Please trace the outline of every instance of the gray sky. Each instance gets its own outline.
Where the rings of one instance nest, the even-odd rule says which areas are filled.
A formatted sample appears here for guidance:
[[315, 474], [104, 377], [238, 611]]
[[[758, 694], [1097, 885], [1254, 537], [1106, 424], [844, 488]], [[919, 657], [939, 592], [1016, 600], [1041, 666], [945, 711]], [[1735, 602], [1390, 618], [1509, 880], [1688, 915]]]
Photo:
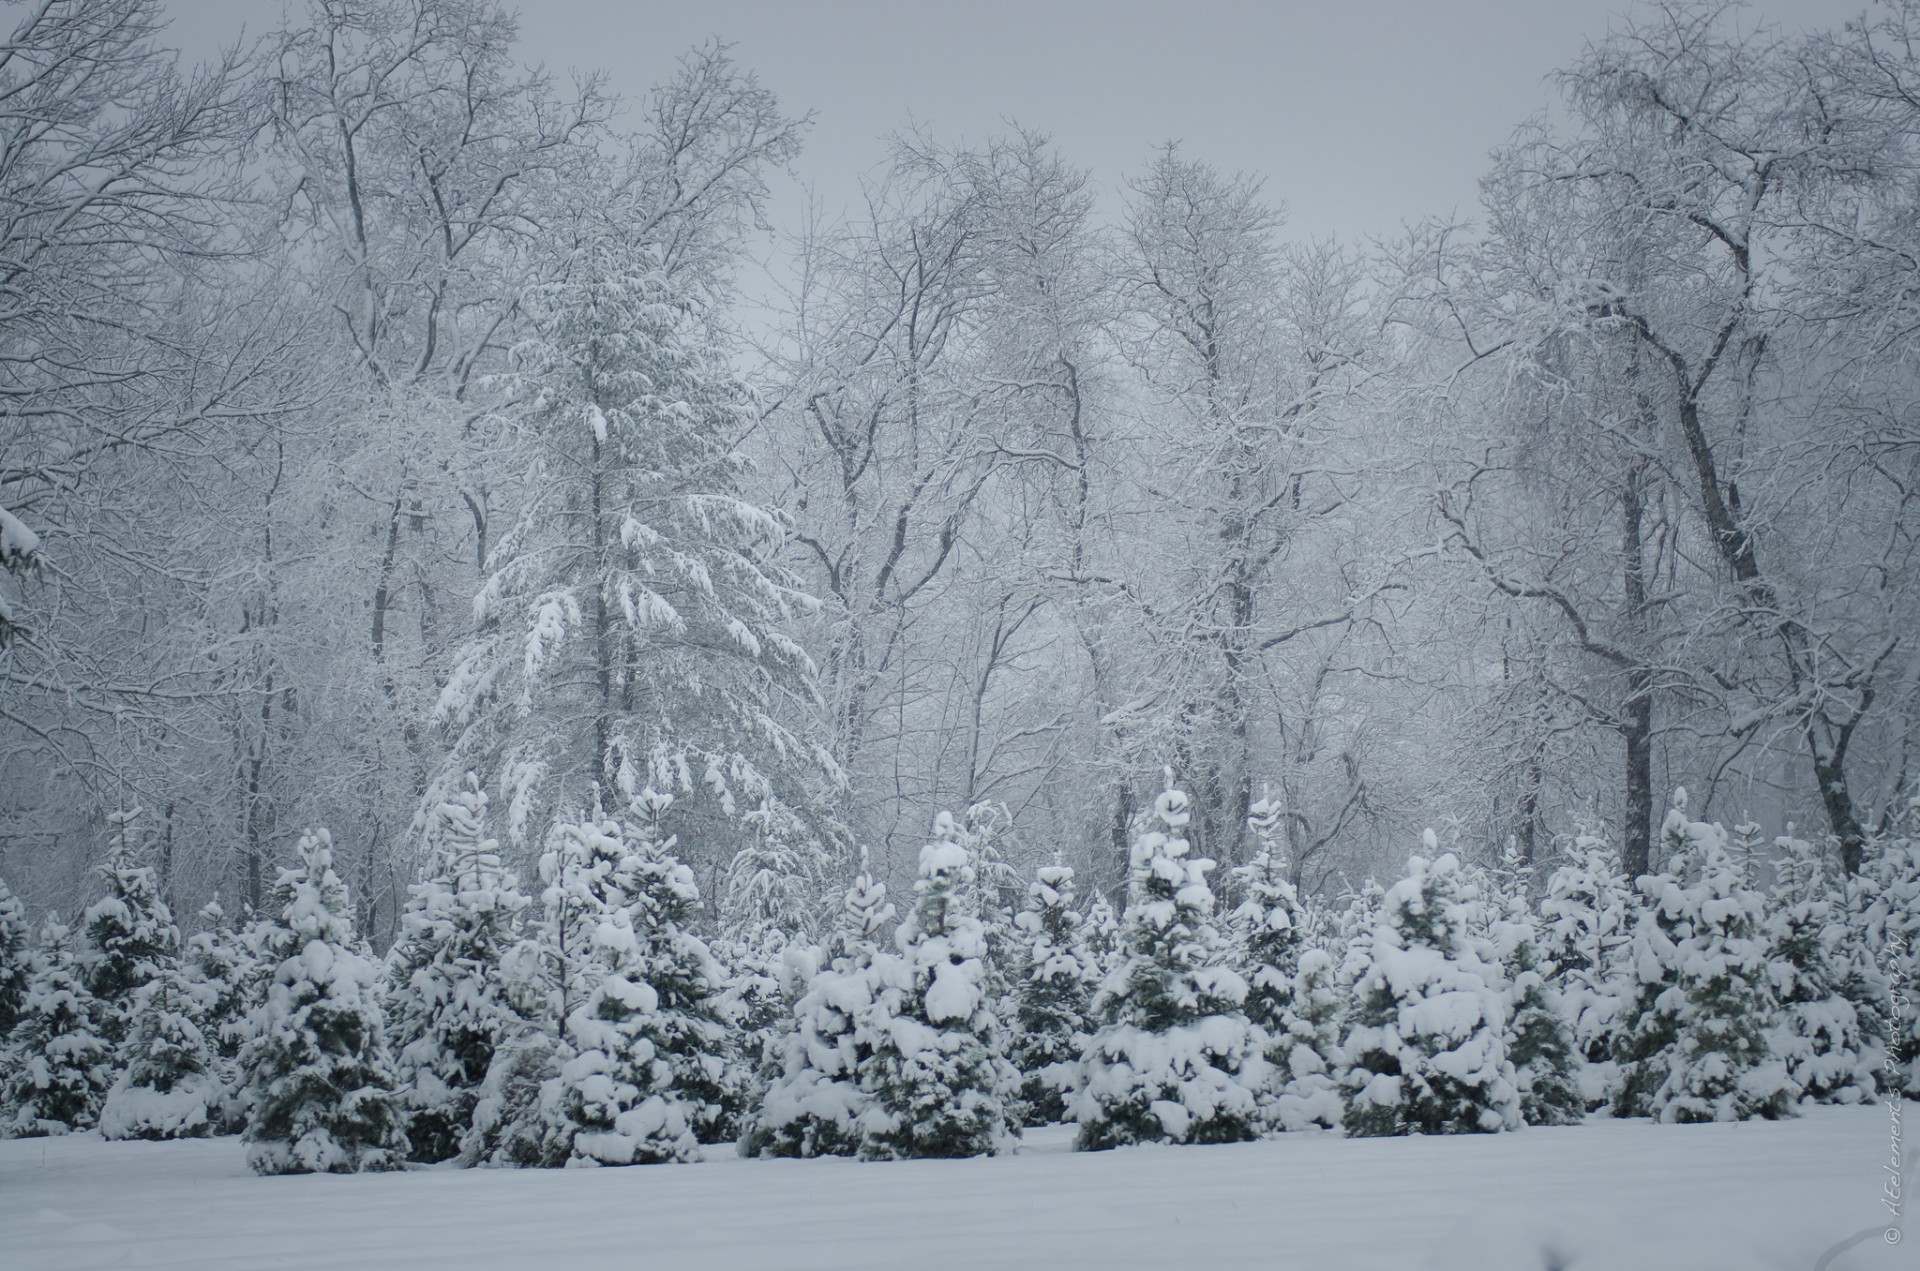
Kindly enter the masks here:
[[[791, 111], [816, 111], [815, 125], [797, 169], [830, 214], [858, 200], [858, 177], [882, 156], [884, 136], [916, 119], [942, 141], [981, 140], [1010, 119], [1052, 135], [1066, 156], [1110, 192], [1163, 140], [1180, 139], [1191, 156], [1265, 177], [1269, 196], [1288, 205], [1293, 235], [1379, 234], [1427, 214], [1473, 214], [1486, 153], [1550, 98], [1546, 74], [1569, 60], [1629, 7], [1609, 0], [1271, 0], [1265, 3], [1192, 0], [951, 0], [947, 3], [785, 0], [525, 0], [520, 5], [523, 57], [553, 70], [604, 68], [621, 94], [636, 98], [670, 73], [676, 54], [704, 38], [720, 35]], [[174, 42], [199, 57], [248, 26], [256, 33], [276, 24], [282, 0], [172, 0]], [[1868, 0], [1758, 0], [1745, 8], [1742, 25], [1764, 20], [1788, 29], [1833, 26], [1862, 10]], [[796, 226], [803, 195], [787, 184], [774, 213], [785, 229]]]

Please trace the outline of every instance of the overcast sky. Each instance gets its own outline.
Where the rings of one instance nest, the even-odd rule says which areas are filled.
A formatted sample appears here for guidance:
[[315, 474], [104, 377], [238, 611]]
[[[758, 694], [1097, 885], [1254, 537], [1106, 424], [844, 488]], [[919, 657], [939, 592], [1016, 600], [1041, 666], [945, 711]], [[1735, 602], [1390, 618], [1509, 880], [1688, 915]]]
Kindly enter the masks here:
[[[1601, 37], [1629, 6], [1590, 0], [1335, 0], [1216, 3], [1133, 0], [976, 0], [808, 3], [797, 0], [529, 0], [519, 5], [523, 57], [555, 70], [604, 68], [621, 94], [636, 98], [670, 73], [677, 53], [712, 35], [728, 41], [790, 111], [817, 113], [798, 171], [831, 213], [857, 200], [859, 176], [882, 156], [884, 136], [916, 119], [941, 141], [981, 140], [1010, 119], [1052, 135], [1064, 154], [1111, 192], [1160, 141], [1180, 139], [1191, 156], [1266, 177], [1269, 196], [1288, 205], [1293, 234], [1314, 236], [1378, 234], [1428, 214], [1472, 214], [1487, 152], [1549, 100], [1548, 72], [1577, 56], [1585, 39]], [[282, 0], [172, 0], [174, 42], [199, 57], [248, 26], [255, 34], [276, 24]], [[1765, 20], [1790, 30], [1837, 25], [1863, 8], [1867, 0], [1760, 0], [1744, 9], [1743, 25]], [[784, 189], [775, 216], [793, 228], [803, 197]]]

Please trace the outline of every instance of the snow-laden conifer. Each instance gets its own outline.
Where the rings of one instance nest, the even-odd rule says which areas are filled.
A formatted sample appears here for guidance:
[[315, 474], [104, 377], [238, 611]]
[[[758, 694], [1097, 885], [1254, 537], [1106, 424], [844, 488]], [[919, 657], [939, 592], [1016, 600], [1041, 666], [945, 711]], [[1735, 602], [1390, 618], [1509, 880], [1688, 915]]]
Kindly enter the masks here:
[[7, 887], [4, 880], [0, 878], [0, 1046], [4, 1046], [5, 1039], [16, 1021], [31, 979], [31, 933], [23, 904]]
[[[1492, 1132], [1520, 1125], [1520, 1101], [1506, 1045], [1507, 1013], [1498, 968], [1473, 932], [1479, 897], [1452, 854], [1409, 858], [1407, 876], [1383, 893], [1379, 921], [1353, 966], [1354, 1004], [1343, 1046], [1346, 1131], [1351, 1135]], [[1437, 839], [1427, 831], [1426, 850], [1437, 851]]]
[[99, 1125], [103, 1138], [156, 1140], [203, 1137], [222, 1129], [227, 1093], [219, 1069], [217, 1051], [204, 1035], [200, 1011], [213, 1000], [182, 964], [170, 960], [156, 976], [136, 990], [126, 1032], [119, 1049], [119, 1073], [100, 1111]]
[[1638, 906], [1632, 887], [1618, 868], [1618, 854], [1600, 836], [1584, 833], [1575, 838], [1569, 859], [1551, 872], [1541, 901], [1537, 950], [1550, 992], [1557, 998], [1556, 1011], [1567, 1021], [1572, 1042], [1585, 1061], [1579, 1070], [1583, 1099], [1590, 1109], [1611, 1100], [1618, 1078], [1614, 1055], [1629, 998], [1628, 957]]
[[872, 1009], [877, 941], [895, 913], [884, 886], [870, 871], [863, 847], [858, 871], [820, 961], [810, 957], [786, 962], [785, 975], [806, 984], [795, 1000], [788, 1030], [772, 1044], [764, 1093], [739, 1143], [743, 1155], [773, 1157], [806, 1157], [855, 1154], [860, 1149], [863, 1117], [870, 1099], [859, 1083], [860, 1068], [872, 1052], [872, 1036], [865, 1026]]
[[514, 876], [500, 861], [497, 842], [486, 833], [487, 796], [472, 777], [467, 787], [439, 806], [428, 840], [432, 853], [427, 877], [412, 887], [401, 917], [401, 934], [388, 955], [386, 1005], [389, 1041], [399, 1078], [413, 1160], [440, 1161], [456, 1155], [496, 1048], [502, 1039], [517, 1032], [523, 1022], [509, 1000], [501, 976], [501, 958], [514, 943], [516, 918], [529, 902]]
[[1092, 995], [1102, 976], [1085, 950], [1081, 916], [1073, 909], [1073, 869], [1056, 864], [1041, 867], [1029, 887], [1027, 905], [1014, 919], [1021, 950], [1014, 990], [1013, 1035], [1008, 1057], [1022, 1076], [1020, 1098], [1027, 1125], [1049, 1124], [1063, 1119], [1076, 1076], [1079, 1058], [1091, 1029], [1089, 1012]]
[[1547, 968], [1539, 950], [1540, 926], [1530, 904], [1528, 871], [1519, 865], [1515, 846], [1510, 843], [1503, 864], [1488, 875], [1487, 931], [1506, 1004], [1508, 1057], [1513, 1067], [1522, 1117], [1528, 1124], [1555, 1125], [1579, 1121], [1587, 1108], [1581, 1081], [1582, 1057], [1576, 1048], [1557, 995], [1547, 986]]
[[1284, 1017], [1284, 1032], [1268, 1037], [1266, 1048], [1270, 1068], [1263, 1122], [1270, 1129], [1293, 1131], [1315, 1128], [1336, 1129], [1343, 1121], [1345, 1102], [1339, 1083], [1341, 1068], [1340, 1044], [1346, 999], [1338, 984], [1338, 970], [1332, 954], [1321, 948], [1307, 948], [1299, 957]]
[[1764, 923], [1770, 983], [1781, 1007], [1778, 1024], [1769, 1040], [1770, 1049], [1782, 1060], [1801, 1100], [1847, 1104], [1873, 1101], [1885, 1050], [1884, 1038], [1876, 1036], [1847, 993], [1852, 951], [1842, 893], [1829, 877], [1812, 844], [1784, 835], [1774, 843], [1780, 854]]
[[783, 694], [812, 697], [813, 665], [786, 627], [811, 602], [774, 561], [785, 532], [781, 518], [742, 495], [736, 441], [752, 419], [751, 402], [694, 298], [675, 290], [656, 250], [611, 220], [581, 227], [567, 270], [519, 299], [527, 329], [498, 385], [512, 403], [508, 443], [526, 495], [489, 555], [474, 610], [479, 634], [462, 650], [437, 705], [437, 716], [453, 733], [452, 752], [424, 806], [435, 807], [474, 770], [497, 795], [507, 842], [516, 847], [542, 842], [559, 809], [601, 795], [624, 803], [648, 787], [679, 795], [673, 825], [725, 861], [752, 833], [740, 815], [764, 803], [791, 821], [809, 805], [809, 780], [837, 775], [830, 758], [790, 730], [775, 702]]
[[91, 992], [81, 973], [73, 931], [49, 914], [31, 957], [28, 986], [16, 1022], [0, 1049], [0, 1133], [10, 1137], [57, 1135], [92, 1128], [113, 1078], [114, 1049], [102, 1024], [107, 1011]]
[[160, 897], [154, 869], [140, 863], [139, 807], [109, 815], [112, 832], [107, 856], [99, 871], [106, 893], [84, 911], [81, 926], [84, 939], [80, 960], [87, 984], [104, 1009], [100, 1024], [115, 1045], [124, 1037], [138, 989], [165, 972], [179, 955], [180, 937], [169, 910]]
[[385, 1039], [380, 968], [353, 934], [347, 890], [331, 867], [331, 838], [324, 829], [307, 832], [298, 843], [298, 865], [281, 871], [269, 899], [262, 952], [274, 968], [264, 1004], [256, 1011], [255, 1035], [240, 1056], [250, 1099], [246, 1136], [249, 1166], [263, 1174], [378, 1171], [401, 1168], [408, 1148], [394, 1070]]
[[1076, 1146], [1087, 1151], [1152, 1140], [1191, 1143], [1239, 1141], [1256, 1136], [1258, 1125], [1257, 1097], [1267, 1078], [1258, 1035], [1243, 1013], [1248, 985], [1225, 961], [1229, 953], [1212, 920], [1213, 896], [1205, 879], [1214, 862], [1190, 857], [1184, 831], [1189, 819], [1186, 795], [1171, 787], [1160, 794], [1133, 838], [1128, 903], [1121, 934], [1119, 964], [1106, 976], [1092, 1006], [1098, 1028], [1088, 1045], [1070, 1112], [1079, 1124]]
[[975, 1156], [1002, 1151], [1018, 1133], [1013, 1107], [1019, 1077], [1006, 1058], [1000, 1020], [988, 995], [987, 937], [979, 918], [968, 908], [966, 893], [973, 882], [971, 858], [949, 813], [937, 816], [931, 841], [921, 849], [914, 908], [895, 932], [895, 951], [877, 956], [872, 967], [874, 995], [867, 1021], [872, 1050], [859, 1067], [860, 1086], [871, 1099], [862, 1119], [861, 1155], [871, 1159]]
[[251, 1015], [257, 1003], [249, 1000], [249, 988], [258, 982], [257, 959], [251, 946], [226, 921], [224, 911], [216, 898], [201, 908], [199, 929], [187, 938], [181, 960], [195, 1004], [194, 1015], [209, 1049], [212, 1069], [222, 1088], [222, 1098], [215, 1117], [215, 1133], [238, 1133], [245, 1126], [244, 1086], [239, 1075], [239, 1054], [251, 1035]]

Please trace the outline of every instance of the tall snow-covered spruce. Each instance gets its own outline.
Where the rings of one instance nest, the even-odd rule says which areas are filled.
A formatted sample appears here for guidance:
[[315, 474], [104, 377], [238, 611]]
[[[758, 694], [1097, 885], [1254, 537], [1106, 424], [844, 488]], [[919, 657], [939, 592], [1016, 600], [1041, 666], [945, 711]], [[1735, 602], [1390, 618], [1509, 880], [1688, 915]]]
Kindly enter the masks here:
[[751, 422], [750, 401], [694, 299], [669, 282], [656, 251], [612, 223], [580, 225], [564, 278], [532, 289], [523, 302], [529, 333], [512, 351], [511, 370], [500, 379], [513, 454], [526, 479], [519, 515], [492, 548], [474, 609], [479, 633], [462, 651], [438, 702], [437, 716], [453, 733], [452, 752], [425, 806], [436, 807], [474, 771], [496, 795], [508, 846], [525, 850], [544, 840], [560, 809], [631, 799], [648, 787], [676, 795], [672, 828], [722, 863], [753, 836], [740, 814], [761, 806], [803, 833], [813, 788], [838, 777], [830, 759], [782, 723], [781, 698], [813, 699], [813, 663], [785, 629], [795, 613], [813, 605], [772, 559], [785, 533], [779, 517], [741, 495], [736, 438]]
[[764, 1088], [738, 1145], [743, 1156], [807, 1157], [857, 1154], [870, 1098], [859, 1082], [860, 1070], [874, 1050], [869, 1023], [874, 995], [874, 966], [880, 934], [896, 913], [883, 884], [874, 877], [862, 848], [859, 868], [820, 961], [810, 957], [790, 960], [784, 971], [805, 984], [799, 984], [787, 1030], [769, 1043]]
[[870, 1023], [873, 1050], [860, 1065], [860, 1086], [872, 1100], [863, 1118], [862, 1156], [871, 1158], [964, 1157], [997, 1153], [1019, 1133], [1012, 1107], [1019, 1076], [1005, 1058], [999, 1018], [985, 991], [989, 978], [985, 927], [964, 901], [973, 883], [971, 858], [950, 814], [943, 812], [936, 817], [932, 840], [921, 849], [914, 908], [895, 933], [896, 952], [876, 957], [872, 970], [874, 993]]
[[1014, 1032], [1009, 1057], [1022, 1076], [1021, 1097], [1027, 1125], [1041, 1125], [1063, 1120], [1076, 1077], [1079, 1057], [1091, 1031], [1089, 1008], [1101, 975], [1085, 947], [1082, 916], [1073, 909], [1073, 869], [1056, 864], [1041, 867], [1029, 887], [1027, 906], [1014, 919], [1023, 954], [1016, 965], [1014, 996]]
[[282, 870], [271, 895], [262, 953], [275, 968], [264, 1004], [256, 1012], [255, 1036], [240, 1056], [251, 1105], [245, 1134], [248, 1164], [262, 1174], [381, 1171], [402, 1168], [408, 1148], [395, 1072], [385, 1042], [380, 968], [353, 934], [346, 888], [332, 869], [331, 838], [323, 829], [302, 836], [296, 866]]
[[1160, 794], [1133, 838], [1128, 900], [1115, 968], [1107, 975], [1092, 1005], [1098, 1028], [1089, 1042], [1069, 1110], [1079, 1127], [1075, 1146], [1090, 1151], [1141, 1142], [1210, 1143], [1252, 1139], [1258, 1130], [1258, 1094], [1267, 1078], [1260, 1037], [1243, 1012], [1248, 992], [1246, 981], [1224, 962], [1228, 951], [1212, 920], [1214, 898], [1205, 878], [1214, 862], [1189, 857], [1187, 797], [1171, 787]]
[[[1356, 997], [1344, 1046], [1347, 1133], [1358, 1136], [1487, 1132], [1513, 1129], [1521, 1123], [1520, 1099], [1507, 1050], [1507, 1011], [1491, 950], [1473, 936], [1473, 906], [1483, 903], [1452, 854], [1410, 857], [1407, 876], [1384, 892], [1377, 927], [1348, 960]], [[1437, 840], [1427, 831], [1426, 850], [1437, 852]]]
[[107, 1011], [88, 988], [79, 968], [74, 934], [65, 924], [49, 914], [32, 955], [28, 984], [14, 1026], [0, 1050], [0, 1136], [23, 1137], [54, 1135], [92, 1128], [113, 1077], [114, 1050], [101, 1023]]
[[389, 1038], [401, 1084], [413, 1159], [441, 1161], [457, 1154], [497, 1046], [524, 1023], [505, 992], [500, 963], [515, 940], [515, 921], [529, 901], [499, 859], [497, 842], [486, 834], [487, 796], [472, 778], [467, 788], [441, 804], [429, 840], [433, 850], [428, 877], [413, 887], [401, 920], [401, 933], [387, 960], [387, 1015]]
[[138, 824], [143, 810], [137, 807], [109, 815], [113, 831], [107, 856], [99, 871], [106, 893], [86, 909], [81, 925], [84, 941], [79, 960], [89, 988], [103, 1007], [101, 1022], [109, 1039], [117, 1044], [125, 1035], [138, 991], [166, 971], [179, 956], [180, 937], [169, 910], [160, 897], [155, 871], [140, 861]]

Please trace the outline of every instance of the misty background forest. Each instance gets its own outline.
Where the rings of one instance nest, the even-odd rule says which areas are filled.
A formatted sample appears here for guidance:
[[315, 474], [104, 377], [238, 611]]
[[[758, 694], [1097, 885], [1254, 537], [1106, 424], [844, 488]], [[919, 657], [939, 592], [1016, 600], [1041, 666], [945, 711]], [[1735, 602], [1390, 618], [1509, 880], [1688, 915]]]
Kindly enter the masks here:
[[[880, 875], [903, 885], [936, 811], [988, 821], [1013, 867], [1062, 862], [1118, 903], [1131, 824], [1168, 778], [1191, 794], [1195, 850], [1228, 866], [1252, 857], [1251, 808], [1271, 800], [1291, 882], [1332, 898], [1396, 871], [1426, 825], [1466, 858], [1550, 864], [1577, 832], [1604, 836], [1638, 876], [1671, 790], [1685, 784], [1696, 815], [1806, 835], [1854, 872], [1907, 812], [1916, 732], [1914, 489], [1920, 470], [1920, 74], [1911, 6], [1791, 39], [1714, 9], [1649, 10], [1566, 65], [1552, 119], [1522, 121], [1485, 169], [1480, 213], [1368, 242], [1290, 236], [1282, 182], [1210, 168], [1150, 136], [1125, 179], [1104, 188], [1031, 127], [959, 147], [924, 129], [895, 136], [849, 216], [770, 226], [767, 183], [806, 169], [804, 103], [779, 103], [717, 42], [687, 51], [674, 78], [620, 112], [600, 80], [524, 69], [510, 14], [474, 0], [317, 4], [211, 65], [184, 65], [151, 3], [22, 6], [7, 47], [0, 162], [0, 412], [0, 874], [34, 909], [84, 904], [115, 814], [131, 812], [172, 908], [258, 906], [303, 827], [327, 827], [365, 932], [384, 946], [422, 861], [425, 813], [473, 772], [494, 802], [508, 859], [528, 870], [554, 820], [655, 787], [718, 924], [736, 858], [772, 844], [805, 911], [832, 908], [866, 846]], [[742, 263], [773, 234], [780, 274], [741, 302]]]

